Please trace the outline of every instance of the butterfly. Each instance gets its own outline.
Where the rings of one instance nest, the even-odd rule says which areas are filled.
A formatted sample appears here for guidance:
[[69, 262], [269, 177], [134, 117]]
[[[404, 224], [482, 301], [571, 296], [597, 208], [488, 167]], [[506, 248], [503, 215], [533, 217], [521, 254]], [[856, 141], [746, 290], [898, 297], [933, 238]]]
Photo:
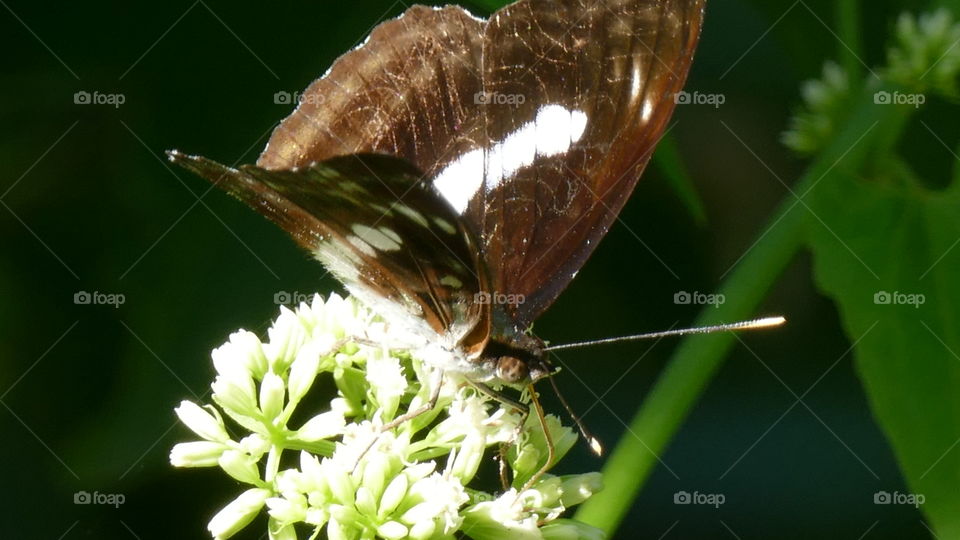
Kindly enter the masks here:
[[523, 387], [554, 372], [542, 340], [526, 331], [575, 276], [619, 214], [663, 134], [692, 61], [702, 23], [705, 0], [519, 0], [480, 20], [461, 8], [412, 6], [401, 16], [378, 25], [363, 44], [337, 59], [328, 72], [305, 89], [297, 109], [276, 128], [256, 164], [231, 168], [203, 157], [169, 151], [169, 159], [209, 180], [279, 225], [339, 279], [349, 292], [390, 321], [424, 336], [450, 359], [440, 368], [458, 372], [474, 383]]

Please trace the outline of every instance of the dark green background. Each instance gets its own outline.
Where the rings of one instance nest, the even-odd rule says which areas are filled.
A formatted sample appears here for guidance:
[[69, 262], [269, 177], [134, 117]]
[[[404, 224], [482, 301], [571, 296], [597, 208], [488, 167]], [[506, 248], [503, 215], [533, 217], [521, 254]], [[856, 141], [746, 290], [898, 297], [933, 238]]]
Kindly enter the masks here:
[[[170, 446], [193, 437], [175, 421], [173, 406], [206, 391], [213, 374], [208, 352], [239, 327], [261, 332], [277, 310], [272, 297], [277, 291], [328, 292], [339, 286], [274, 226], [197, 178], [165, 166], [161, 152], [174, 147], [229, 163], [254, 161], [273, 125], [292, 110], [273, 101], [275, 91], [300, 91], [380, 21], [403, 12], [404, 3], [386, 1], [240, 4], [228, 2], [104, 3], [0, 2], [2, 61], [0, 159], [0, 427], [3, 441], [2, 538], [203, 538], [207, 521], [239, 488], [216, 470], [174, 470], [166, 461]], [[929, 538], [920, 513], [909, 507], [873, 505], [874, 491], [906, 491], [891, 450], [871, 417], [832, 304], [820, 296], [810, 279], [810, 261], [801, 255], [785, 274], [762, 308], [762, 314], [784, 314], [791, 322], [782, 329], [749, 335], [735, 351], [662, 459], [620, 531], [625, 538]], [[698, 226], [657, 169], [650, 169], [601, 247], [535, 329], [542, 336], [557, 343], [689, 324], [697, 309], [672, 303], [677, 290], [710, 292], [760, 233], [776, 203], [788, 193], [771, 172], [790, 183], [804, 167], [778, 141], [798, 98], [798, 82], [814, 76], [840, 46], [828, 28], [835, 24], [833, 1], [712, 1], [687, 89], [726, 95], [725, 106], [679, 106], [672, 133], [705, 205], [708, 223]], [[602, 405], [568, 372], [558, 381], [570, 402], [607, 446], [613, 446], [677, 342], [663, 341], [564, 353], [563, 360], [597, 395], [608, 391]], [[909, 2], [864, 3], [866, 63], [880, 64], [892, 21]], [[673, 494], [679, 490], [724, 494], [727, 502], [720, 509], [673, 505]], [[124, 494], [127, 502], [118, 509], [72, 504], [79, 490]], [[73, 304], [77, 291], [123, 293], [127, 302], [119, 308]], [[74, 104], [73, 94], [80, 91], [123, 94], [127, 102], [119, 107]], [[569, 472], [599, 469], [602, 464], [581, 445], [558, 469]], [[815, 384], [799, 405], [783, 383], [799, 395]], [[264, 528], [259, 521], [245, 537], [256, 539]]]

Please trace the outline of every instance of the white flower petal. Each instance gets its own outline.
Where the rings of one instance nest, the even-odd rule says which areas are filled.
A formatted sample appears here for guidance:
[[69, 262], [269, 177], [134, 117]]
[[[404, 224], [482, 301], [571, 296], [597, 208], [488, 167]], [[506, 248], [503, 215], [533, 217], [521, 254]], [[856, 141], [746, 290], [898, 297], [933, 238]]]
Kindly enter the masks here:
[[173, 466], [178, 467], [204, 467], [217, 466], [220, 455], [230, 447], [220, 443], [205, 441], [196, 442], [178, 443], [172, 449], [170, 455], [170, 461]]
[[381, 520], [393, 513], [403, 500], [406, 495], [409, 483], [406, 475], [400, 473], [388, 484], [381, 498], [378, 512], [378, 516]]
[[259, 396], [260, 408], [265, 418], [270, 421], [276, 418], [283, 411], [285, 392], [285, 385], [283, 379], [272, 371], [265, 374], [261, 383]]
[[266, 453], [270, 448], [270, 442], [260, 434], [255, 433], [245, 437], [239, 441], [239, 449], [244, 452], [252, 456], [259, 457]]
[[175, 410], [176, 414], [185, 425], [202, 438], [208, 441], [213, 441], [223, 443], [231, 440], [221, 420], [200, 406], [192, 402], [184, 400]]
[[217, 539], [228, 538], [236, 533], [252, 521], [263, 507], [267, 498], [271, 495], [271, 491], [264, 489], [249, 489], [241, 494], [213, 517], [207, 527], [211, 534]]
[[228, 475], [241, 482], [255, 485], [260, 483], [260, 474], [257, 465], [257, 460], [242, 452], [235, 450], [226, 450], [221, 456], [218, 462], [220, 466]]
[[422, 521], [418, 522], [411, 527], [409, 531], [409, 538], [416, 540], [427, 540], [434, 536], [434, 532], [436, 531], [436, 525], [434, 521], [430, 520], [431, 521]]
[[252, 378], [240, 379], [229, 379], [220, 374], [211, 385], [214, 400], [224, 408], [242, 416], [253, 417], [258, 416], [256, 396], [256, 391]]
[[388, 540], [399, 540], [408, 536], [408, 530], [406, 526], [396, 521], [388, 521], [380, 526], [377, 530], [378, 535]]
[[293, 500], [282, 497], [272, 497], [265, 500], [270, 516], [284, 524], [291, 524], [297, 522], [304, 521], [306, 517], [307, 508], [305, 499]]
[[310, 342], [299, 351], [291, 367], [288, 378], [289, 398], [291, 402], [298, 403], [307, 392], [312, 385], [318, 373], [322, 351], [319, 345], [314, 342]]
[[346, 422], [344, 416], [337, 412], [330, 411], [316, 415], [306, 422], [296, 433], [296, 437], [300, 440], [306, 442], [314, 442], [336, 436], [343, 433]]

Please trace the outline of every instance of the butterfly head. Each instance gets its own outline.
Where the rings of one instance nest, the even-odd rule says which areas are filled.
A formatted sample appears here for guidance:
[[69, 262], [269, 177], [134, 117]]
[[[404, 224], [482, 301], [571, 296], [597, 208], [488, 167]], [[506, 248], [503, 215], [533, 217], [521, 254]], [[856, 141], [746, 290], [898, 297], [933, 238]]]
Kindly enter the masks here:
[[491, 340], [484, 351], [485, 362], [493, 371], [497, 379], [508, 385], [517, 386], [525, 386], [552, 374], [555, 370], [547, 359], [544, 349], [544, 343], [539, 338], [523, 333], [517, 333], [506, 337], [501, 337]]

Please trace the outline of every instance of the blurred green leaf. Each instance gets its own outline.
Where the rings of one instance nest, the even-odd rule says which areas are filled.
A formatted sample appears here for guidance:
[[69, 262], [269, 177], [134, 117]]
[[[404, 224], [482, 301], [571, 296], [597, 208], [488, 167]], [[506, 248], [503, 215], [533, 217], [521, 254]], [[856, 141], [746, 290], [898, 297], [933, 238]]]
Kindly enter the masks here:
[[465, 4], [470, 7], [472, 12], [485, 12], [488, 14], [493, 12], [509, 3], [508, 1], [500, 0], [471, 0]]
[[[620, 524], [632, 501], [647, 479], [658, 458], [736, 342], [730, 332], [688, 337], [684, 339], [632, 421], [629, 430], [632, 436], [623, 438], [611, 454], [603, 470], [605, 489], [584, 503], [577, 512], [576, 518], [612, 534]], [[805, 206], [791, 196], [784, 200], [755, 243], [726, 279], [719, 291], [728, 300], [723, 305], [704, 309], [692, 326], [706, 326], [746, 319], [756, 314], [756, 308], [801, 246], [807, 214]], [[861, 92], [849, 121], [811, 165], [793, 188], [793, 193], [800, 198], [818, 184], [826, 182], [839, 170], [861, 170], [876, 148], [882, 147], [900, 133], [905, 115], [900, 108], [875, 106], [871, 92]], [[877, 234], [869, 225], [864, 225], [865, 234]]]
[[680, 198], [687, 210], [699, 226], [706, 222], [706, 215], [702, 201], [685, 167], [674, 139], [667, 134], [659, 143], [653, 158], [654, 163], [661, 172], [666, 176], [669, 183]]
[[[887, 178], [866, 178], [842, 169], [815, 186], [808, 198], [810, 209], [806, 225], [809, 244], [814, 254], [816, 282], [837, 303], [845, 330], [853, 343], [855, 361], [876, 417], [891, 442], [912, 493], [925, 497], [922, 507], [940, 538], [960, 538], [960, 451], [955, 450], [960, 436], [960, 282], [956, 270], [960, 265], [960, 194], [955, 184], [945, 192], [929, 192], [910, 179], [905, 166], [887, 167]], [[880, 481], [895, 487], [896, 480], [882, 477]]]

